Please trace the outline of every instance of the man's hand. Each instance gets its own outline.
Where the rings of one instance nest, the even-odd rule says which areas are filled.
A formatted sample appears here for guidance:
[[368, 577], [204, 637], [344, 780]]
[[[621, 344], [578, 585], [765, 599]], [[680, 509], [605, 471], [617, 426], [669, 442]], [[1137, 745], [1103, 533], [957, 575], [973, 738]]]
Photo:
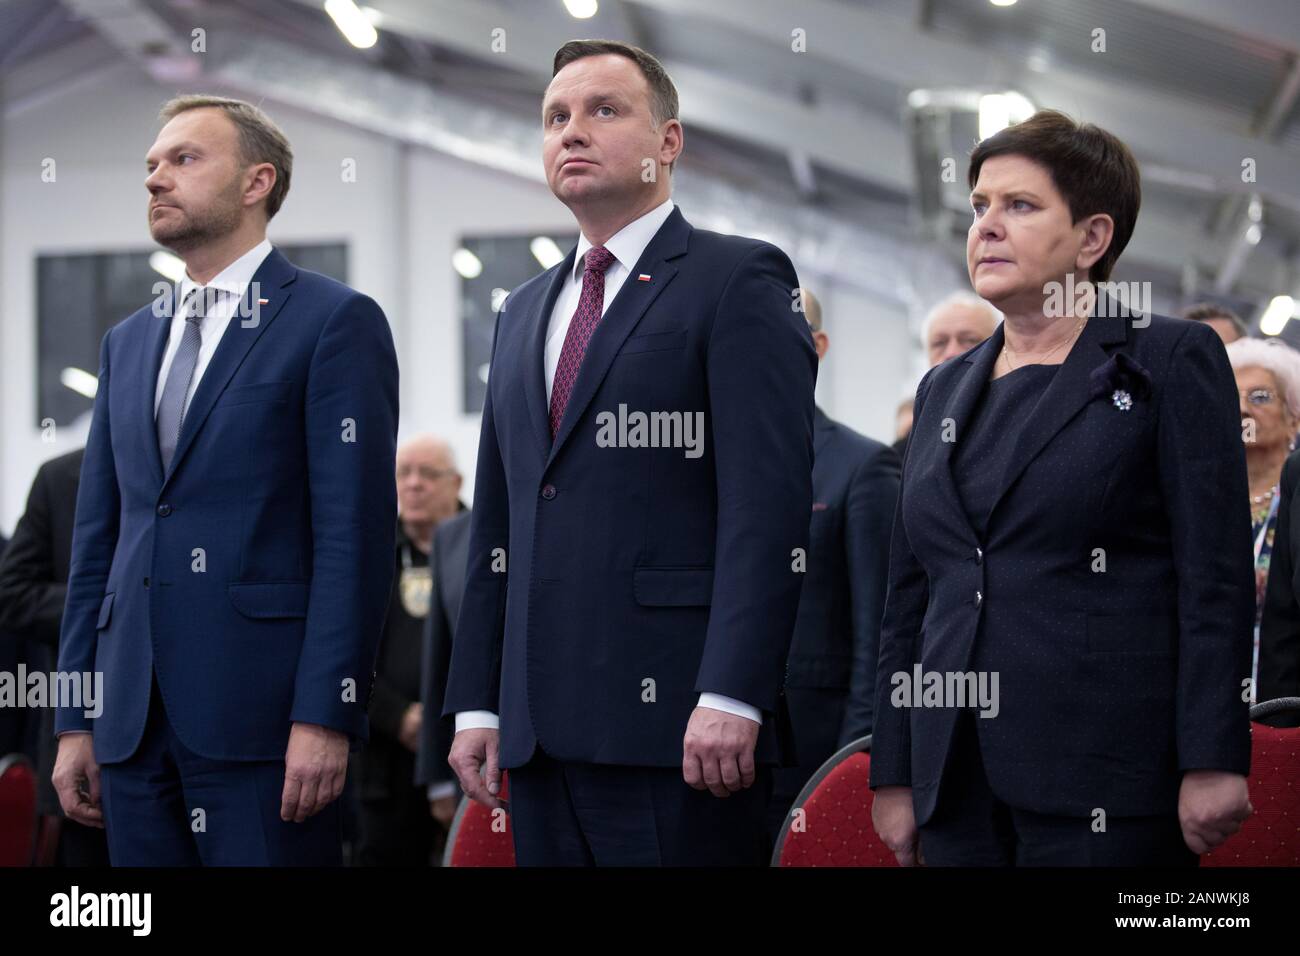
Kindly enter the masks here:
[[423, 706], [421, 702], [413, 702], [406, 709], [402, 718], [398, 736], [399, 741], [412, 752], [418, 752], [420, 730], [422, 722]]
[[686, 783], [696, 789], [707, 789], [716, 797], [727, 797], [732, 793], [751, 786], [756, 778], [754, 752], [760, 727], [759, 723], [750, 719], [710, 708], [696, 706], [689, 719], [683, 743], [683, 776]]
[[1249, 799], [1246, 777], [1238, 774], [1222, 771], [1197, 770], [1185, 772], [1180, 786], [1178, 814], [1184, 840], [1189, 849], [1198, 855], [1206, 853], [1240, 830], [1241, 825], [1254, 811]]
[[91, 732], [67, 732], [59, 737], [56, 761], [52, 777], [62, 808], [67, 817], [83, 825], [104, 828], [100, 796], [100, 770], [93, 753], [93, 740]]
[[505, 804], [496, 796], [500, 793], [501, 775], [499, 767], [500, 730], [487, 728], [474, 728], [461, 731], [455, 735], [448, 759], [449, 764], [456, 774], [462, 789], [468, 797], [491, 809], [501, 808]]
[[895, 855], [900, 866], [907, 867], [924, 864], [919, 847], [919, 835], [915, 820], [911, 786], [883, 786], [876, 789], [872, 809], [872, 821], [874, 829], [882, 841]]
[[451, 823], [454, 818], [457, 807], [457, 798], [448, 796], [430, 801], [430, 814], [439, 824], [445, 830], [449, 828]]
[[342, 793], [347, 770], [349, 741], [347, 734], [315, 724], [294, 722], [292, 726], [285, 759], [286, 770], [280, 819], [300, 823], [324, 809]]

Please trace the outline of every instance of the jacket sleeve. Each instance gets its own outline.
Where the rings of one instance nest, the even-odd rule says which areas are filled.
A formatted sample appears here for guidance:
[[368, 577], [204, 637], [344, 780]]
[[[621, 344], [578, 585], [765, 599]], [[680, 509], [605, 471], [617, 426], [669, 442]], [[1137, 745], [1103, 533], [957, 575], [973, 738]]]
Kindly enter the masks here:
[[1168, 375], [1158, 400], [1158, 472], [1170, 524], [1178, 600], [1178, 663], [1176, 697], [1176, 744], [1180, 771], [1203, 769], [1248, 773], [1250, 757], [1249, 708], [1246, 691], [1252, 655], [1255, 594], [1247, 475], [1235, 378], [1220, 339], [1209, 327], [1190, 322], [1173, 349]]
[[891, 706], [891, 675], [899, 672], [910, 673], [919, 653], [919, 638], [928, 603], [929, 581], [909, 542], [903, 518], [903, 501], [909, 475], [908, 463], [917, 428], [921, 425], [924, 402], [934, 373], [933, 368], [919, 383], [915, 401], [914, 424], [903, 461], [899, 496], [894, 516], [889, 561], [889, 583], [879, 641], [871, 754], [870, 787], [911, 786], [911, 725], [909, 709]]
[[1300, 697], [1300, 610], [1294, 585], [1296, 564], [1292, 531], [1292, 524], [1296, 517], [1297, 470], [1300, 466], [1300, 452], [1288, 458], [1283, 470], [1279, 492], [1281, 496], [1268, 578], [1260, 633], [1258, 679], [1256, 701], [1261, 702], [1281, 697]]
[[[500, 704], [500, 685], [508, 575], [513, 559], [509, 552], [509, 491], [494, 422], [491, 370], [482, 418], [475, 478], [475, 488], [463, 596], [451, 650], [451, 660], [442, 712], [452, 718], [457, 712], [481, 710], [498, 713]], [[497, 337], [510, 307], [508, 301], [498, 314], [489, 367], [493, 367]], [[506, 556], [505, 571], [493, 559], [494, 549], [503, 549]]]
[[892, 520], [898, 499], [901, 465], [896, 453], [888, 446], [882, 446], [857, 469], [850, 486], [845, 521], [846, 565], [850, 596], [850, 620], [852, 639], [852, 660], [849, 691], [836, 747], [842, 747], [872, 732], [877, 662], [886, 589]]
[[[112, 446], [109, 405], [111, 340], [114, 331], [110, 329], [102, 341], [98, 384], [78, 491], [67, 596], [61, 628], [58, 670], [63, 673], [92, 671], [96, 654], [98, 612], [104, 599], [109, 574], [118, 539], [120, 516], [120, 494]], [[59, 707], [56, 714], [55, 732], [92, 731], [93, 720], [76, 707]]]
[[714, 445], [717, 512], [713, 589], [704, 650], [695, 687], [697, 692], [724, 695], [772, 713], [780, 693], [802, 585], [802, 573], [797, 554], [807, 555], [812, 498], [813, 422], [816, 356], [804, 316], [792, 308], [792, 295], [799, 281], [785, 253], [764, 242], [742, 258], [725, 284], [710, 333], [706, 357], [711, 439]]
[[0, 562], [0, 628], [19, 637], [31, 638], [51, 646], [56, 646], [67, 592], [66, 582], [56, 580], [50, 525], [49, 485], [51, 476], [48, 463], [39, 470], [29, 493], [25, 512], [17, 523], [14, 534]]
[[393, 583], [397, 525], [395, 463], [398, 410], [398, 368], [388, 321], [379, 306], [369, 298], [355, 293], [340, 303], [324, 324], [309, 367], [305, 403], [305, 430], [310, 491], [313, 568], [304, 641], [300, 651], [290, 721], [327, 726], [363, 741], [369, 733], [366, 715], [377, 652]]

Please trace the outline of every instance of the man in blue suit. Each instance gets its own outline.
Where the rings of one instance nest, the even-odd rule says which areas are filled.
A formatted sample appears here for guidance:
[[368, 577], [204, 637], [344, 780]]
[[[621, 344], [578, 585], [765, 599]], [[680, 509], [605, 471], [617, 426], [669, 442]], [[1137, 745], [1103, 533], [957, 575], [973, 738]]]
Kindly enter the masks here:
[[[786, 689], [798, 763], [775, 771], [768, 825], [773, 837], [778, 836], [800, 792], [826, 760], [839, 749], [872, 733], [877, 657], [886, 590], [891, 531], [899, 487], [901, 463], [896, 451], [835, 421], [817, 407], [814, 420], [813, 500], [810, 525], [809, 559], [787, 666]], [[802, 292], [804, 311], [820, 362], [830, 347], [819, 300], [806, 287]]]
[[164, 125], [146, 158], [151, 236], [183, 257], [187, 271], [177, 290], [113, 327], [102, 340], [97, 396], [82, 470], [59, 664], [62, 673], [103, 673], [103, 705], [97, 718], [61, 700], [56, 722], [60, 737], [54, 779], [65, 813], [84, 824], [105, 826], [114, 865], [321, 865], [341, 862], [339, 807], [349, 744], [366, 738], [369, 689], [394, 567], [397, 367], [386, 317], [373, 301], [326, 277], [294, 268], [264, 237], [287, 192], [292, 159], [288, 141], [263, 112], [241, 101], [183, 96], [163, 108]]
[[466, 581], [444, 710], [457, 716], [450, 762], [467, 794], [492, 808], [501, 807], [501, 768], [509, 768], [509, 810], [518, 862], [523, 865], [762, 864], [771, 772], [789, 744], [782, 682], [806, 558], [811, 497], [812, 423], [816, 357], [797, 302], [798, 280], [787, 256], [768, 243], [695, 230], [670, 200], [671, 168], [684, 145], [675, 89], [657, 60], [637, 48], [605, 41], [572, 41], [559, 50], [543, 105], [544, 163], [552, 192], [574, 212], [582, 238], [562, 263], [514, 290], [499, 313], [482, 424]]

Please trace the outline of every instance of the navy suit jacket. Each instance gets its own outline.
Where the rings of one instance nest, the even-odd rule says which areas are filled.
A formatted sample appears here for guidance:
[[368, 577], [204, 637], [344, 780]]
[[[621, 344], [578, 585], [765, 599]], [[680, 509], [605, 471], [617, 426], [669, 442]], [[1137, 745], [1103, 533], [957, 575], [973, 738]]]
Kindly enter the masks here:
[[[782, 682], [800, 590], [811, 503], [812, 425], [816, 359], [805, 320], [791, 305], [799, 281], [787, 257], [769, 243], [693, 229], [676, 208], [651, 240], [591, 337], [557, 437], [551, 441], [543, 367], [544, 341], [552, 309], [576, 254], [512, 292], [498, 317], [479, 451], [465, 594], [455, 640], [445, 711], [490, 710], [500, 714], [502, 767], [522, 766], [538, 744], [555, 759], [618, 765], [681, 767], [684, 731], [700, 692], [723, 693], [765, 712], [755, 755], [761, 763], [781, 758], [777, 716], [784, 716]], [[698, 459], [672, 447], [600, 447], [598, 417], [618, 414], [620, 405], [632, 412], [704, 414], [704, 445]], [[508, 553], [508, 571], [494, 570], [494, 548]]]
[[60, 645], [60, 671], [102, 671], [105, 703], [98, 719], [85, 718], [82, 708], [59, 708], [56, 731], [92, 730], [97, 761], [108, 764], [130, 758], [143, 735], [154, 671], [172, 727], [188, 748], [207, 758], [237, 760], [282, 760], [292, 722], [316, 723], [363, 739], [375, 657], [393, 577], [396, 520], [395, 449], [398, 407], [396, 358], [386, 317], [374, 301], [327, 277], [296, 268], [274, 249], [259, 268], [243, 302], [245, 316], [254, 311], [254, 296], [268, 300], [251, 319], [234, 315], [189, 404], [169, 472], [164, 474], [156, 436], [153, 396], [172, 318], [145, 307], [109, 331], [102, 342], [98, 387], [79, 489], [71, 571]]
[[808, 572], [804, 581], [788, 663], [786, 686], [799, 763], [786, 782], [796, 790], [839, 748], [872, 732], [880, 625], [884, 610], [891, 528], [900, 482], [900, 461], [894, 450], [834, 421], [817, 408], [815, 415], [815, 454]]
[[[999, 674], [999, 714], [975, 720], [989, 784], [1002, 802], [1035, 812], [1076, 816], [1174, 813], [1182, 772], [1204, 768], [1247, 774], [1250, 754], [1248, 706], [1242, 696], [1251, 661], [1254, 590], [1246, 471], [1235, 381], [1222, 342], [1201, 323], [1151, 316], [1146, 328], [1122, 318], [1091, 318], [1030, 417], [1006, 425], [1021, 429], [983, 540], [972, 529], [955, 487], [950, 465], [1004, 341], [1002, 326], [984, 343], [928, 372], [918, 389], [891, 552], [890, 590], [881, 634], [871, 785], [911, 785], [918, 825], [933, 813], [958, 712], [953, 707], [891, 707], [895, 673], [985, 671]], [[1116, 390], [1130, 392], [1132, 409], [1116, 407]]]

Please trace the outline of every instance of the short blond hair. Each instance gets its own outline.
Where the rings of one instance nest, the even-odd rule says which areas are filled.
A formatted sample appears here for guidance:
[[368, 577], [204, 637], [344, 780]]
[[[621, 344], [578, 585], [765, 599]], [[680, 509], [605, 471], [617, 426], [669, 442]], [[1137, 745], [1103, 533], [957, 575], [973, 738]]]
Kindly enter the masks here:
[[237, 99], [201, 94], [189, 94], [176, 97], [168, 101], [160, 112], [160, 120], [165, 124], [183, 112], [204, 108], [219, 108], [238, 129], [242, 162], [247, 165], [269, 163], [275, 168], [276, 180], [266, 198], [266, 211], [268, 222], [279, 211], [289, 189], [293, 160], [291, 146], [283, 131], [258, 107]]

